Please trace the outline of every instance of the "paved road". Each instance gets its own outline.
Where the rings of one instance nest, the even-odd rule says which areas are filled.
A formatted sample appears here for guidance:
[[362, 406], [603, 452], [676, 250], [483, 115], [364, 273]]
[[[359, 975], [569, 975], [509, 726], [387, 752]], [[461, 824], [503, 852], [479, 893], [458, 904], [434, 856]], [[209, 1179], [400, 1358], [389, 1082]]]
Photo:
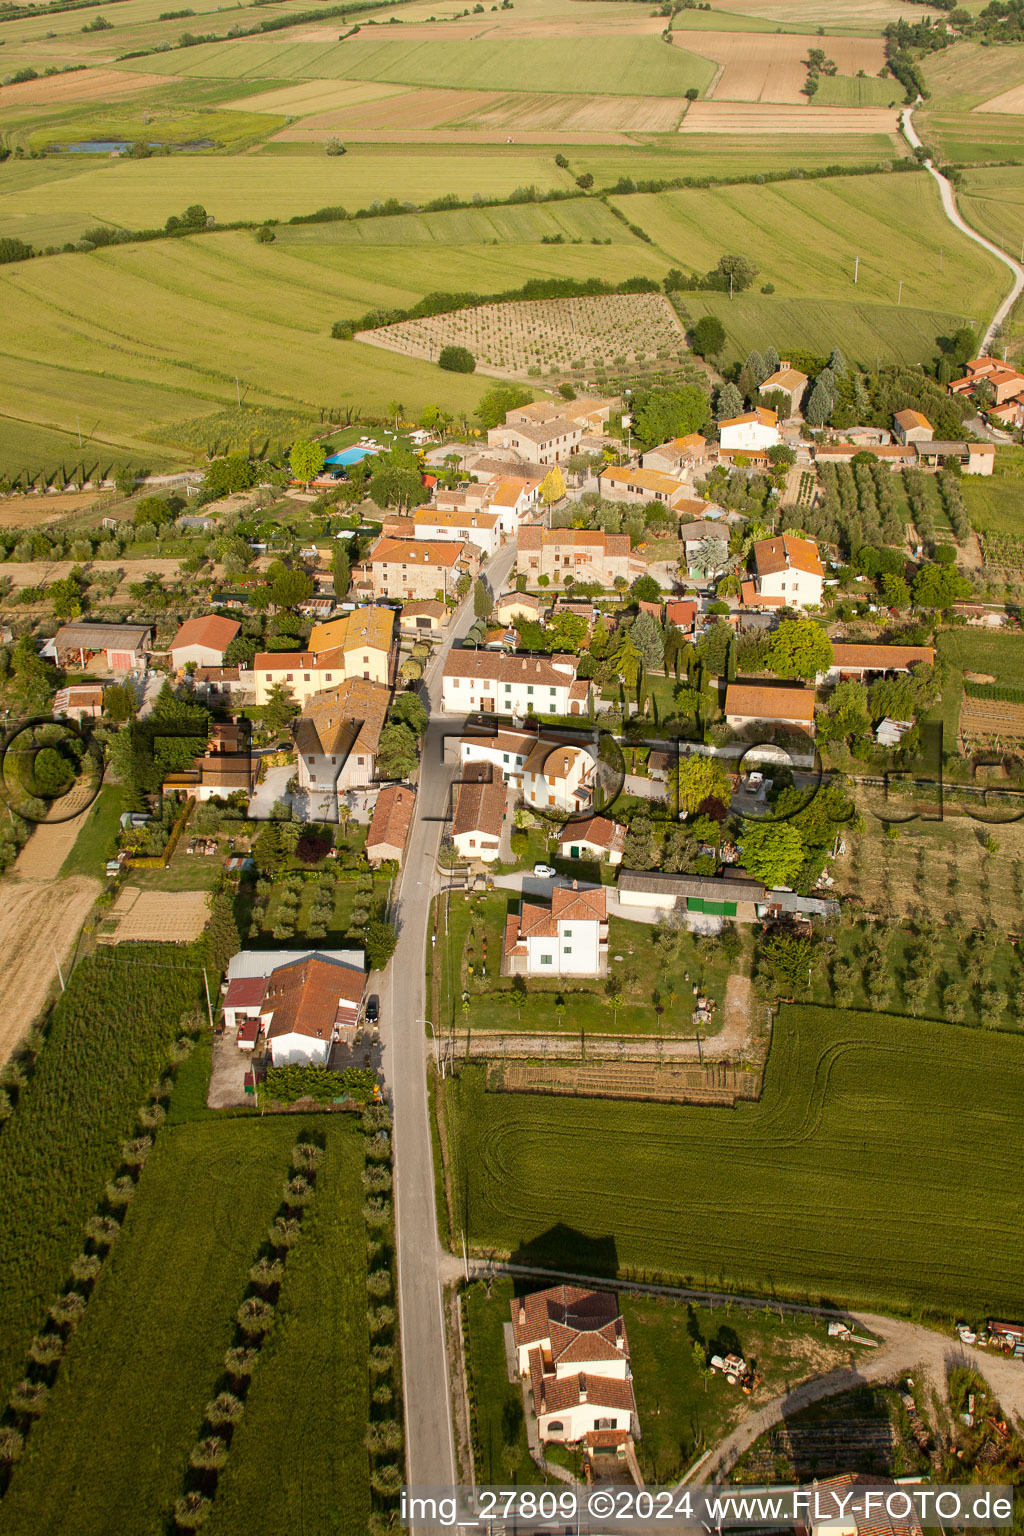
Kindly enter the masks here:
[[[395, 1125], [394, 1164], [399, 1297], [406, 1422], [408, 1482], [423, 1485], [442, 1485], [456, 1481], [449, 1378], [442, 1309], [442, 1275], [447, 1257], [438, 1240], [433, 1162], [426, 1081], [425, 996], [425, 955], [430, 943], [430, 898], [436, 883], [436, 856], [453, 768], [443, 763], [444, 722], [440, 718], [440, 673], [453, 640], [464, 635], [474, 621], [472, 602], [466, 603], [424, 677], [432, 717], [424, 742], [416, 816], [411, 829], [397, 903], [398, 945], [381, 988], [385, 1076], [392, 1098]], [[515, 543], [500, 551], [485, 568], [496, 591], [515, 560]]]
[[[929, 159], [924, 164], [938, 185], [944, 210], [949, 221], [969, 238], [997, 257], [1012, 271], [1014, 278], [1013, 286], [1007, 298], [1001, 303], [985, 333], [980, 350], [984, 352], [996, 331], [1009, 314], [1024, 288], [1024, 268], [997, 245], [980, 234], [967, 223], [958, 210], [953, 189], [948, 179], [941, 175]], [[922, 146], [912, 121], [912, 109], [902, 111], [900, 119], [902, 130], [909, 144], [916, 149]]]

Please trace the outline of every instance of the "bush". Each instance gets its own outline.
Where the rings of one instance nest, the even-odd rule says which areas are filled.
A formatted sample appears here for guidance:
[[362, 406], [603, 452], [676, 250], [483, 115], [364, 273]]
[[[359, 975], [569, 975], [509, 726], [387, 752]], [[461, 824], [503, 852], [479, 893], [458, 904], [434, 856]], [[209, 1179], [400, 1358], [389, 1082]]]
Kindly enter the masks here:
[[450, 345], [442, 348], [438, 360], [438, 366], [446, 371], [469, 374], [475, 371], [476, 363], [473, 355], [466, 347]]

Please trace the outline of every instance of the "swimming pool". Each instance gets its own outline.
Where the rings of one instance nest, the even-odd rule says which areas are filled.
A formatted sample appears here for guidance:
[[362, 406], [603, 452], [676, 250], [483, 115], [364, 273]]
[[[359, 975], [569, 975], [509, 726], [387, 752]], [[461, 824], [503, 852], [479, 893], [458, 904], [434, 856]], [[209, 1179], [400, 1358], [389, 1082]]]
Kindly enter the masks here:
[[356, 447], [352, 447], [327, 457], [326, 464], [339, 466], [344, 468], [361, 461], [375, 452], [373, 449]]

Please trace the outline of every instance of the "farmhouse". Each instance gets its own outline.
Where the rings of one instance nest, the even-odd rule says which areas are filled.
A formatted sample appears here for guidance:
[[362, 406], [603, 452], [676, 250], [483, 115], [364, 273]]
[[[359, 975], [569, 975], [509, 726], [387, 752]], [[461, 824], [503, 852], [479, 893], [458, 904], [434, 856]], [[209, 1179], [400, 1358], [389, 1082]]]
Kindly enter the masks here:
[[146, 669], [151, 652], [153, 626], [79, 621], [61, 627], [52, 641], [43, 646], [41, 654], [54, 656], [59, 666], [82, 670], [104, 664], [109, 671], [116, 674]]
[[759, 387], [759, 395], [766, 396], [773, 394], [785, 394], [789, 403], [788, 416], [792, 417], [798, 414], [805, 390], [808, 383], [808, 376], [799, 370], [793, 368], [787, 363], [780, 363], [780, 368], [767, 377]]
[[751, 553], [754, 575], [752, 580], [741, 584], [741, 601], [747, 606], [810, 608], [820, 606], [824, 573], [815, 543], [788, 535], [782, 535], [753, 543]]
[[506, 812], [507, 792], [502, 777], [489, 764], [470, 762], [462, 768], [456, 789], [456, 798], [452, 824], [452, 841], [460, 858], [493, 863], [499, 856], [501, 834]]
[[338, 618], [314, 626], [310, 635], [308, 652], [259, 652], [254, 659], [257, 705], [266, 704], [274, 684], [283, 684], [298, 704], [303, 704], [311, 696], [356, 677], [387, 687], [393, 683], [397, 667], [399, 640], [395, 628], [395, 614], [390, 608], [369, 606], [357, 609]]
[[640, 459], [641, 466], [682, 480], [692, 478], [694, 469], [715, 457], [714, 449], [710, 449], [706, 439], [700, 433], [691, 433], [664, 443], [644, 452]]
[[922, 466], [932, 469], [941, 469], [948, 461], [955, 460], [961, 464], [964, 473], [986, 475], [991, 475], [994, 469], [996, 445], [992, 443], [979, 443], [960, 441], [932, 440], [915, 444], [917, 461]]
[[365, 984], [365, 973], [360, 969], [313, 954], [275, 968], [266, 979], [258, 1017], [265, 1031], [274, 1066], [291, 1063], [326, 1064], [332, 1044], [343, 1038], [344, 1030], [354, 1031]]
[[409, 785], [393, 783], [384, 786], [379, 792], [374, 808], [365, 846], [366, 859], [374, 866], [386, 860], [401, 861], [415, 809], [416, 790]]
[[372, 551], [369, 561], [374, 596], [420, 599], [436, 598], [443, 600], [453, 594], [460, 575], [465, 571], [475, 571], [476, 564], [465, 544], [456, 540], [391, 539], [382, 537]]
[[833, 464], [850, 463], [858, 454], [866, 453], [894, 472], [918, 464], [918, 445], [914, 443], [903, 445], [873, 445], [859, 446], [852, 442], [814, 444], [812, 451], [816, 463], [829, 463]]
[[687, 487], [673, 475], [651, 468], [621, 467], [609, 466], [599, 471], [598, 478], [600, 494], [611, 500], [644, 504], [659, 502], [672, 510], [678, 510], [679, 504], [687, 497]]
[[988, 355], [982, 355], [965, 363], [965, 376], [950, 383], [948, 387], [950, 393], [954, 395], [970, 394], [985, 380], [991, 387], [994, 406], [998, 407], [1024, 396], [1024, 374], [1009, 366], [1001, 360]]
[[188, 620], [182, 624], [171, 643], [170, 650], [173, 665], [176, 670], [181, 670], [190, 664], [199, 667], [214, 667], [224, 665], [224, 654], [231, 641], [237, 637], [241, 630], [241, 622], [222, 616], [211, 615]]
[[451, 652], [445, 662], [442, 680], [442, 712], [464, 714], [475, 711], [522, 715], [531, 713], [580, 715], [588, 710], [591, 694], [590, 683], [576, 677], [577, 659], [570, 656], [505, 655], [487, 651], [458, 649]]
[[831, 667], [817, 676], [817, 684], [836, 682], [851, 679], [862, 682], [889, 675], [909, 674], [915, 666], [934, 666], [935, 650], [928, 646], [911, 646], [843, 643], [833, 642], [833, 661]]
[[495, 603], [493, 612], [496, 620], [505, 625], [511, 624], [517, 617], [540, 622], [548, 607], [540, 597], [525, 593], [509, 592], [499, 597]]
[[363, 679], [352, 679], [308, 699], [294, 727], [300, 789], [329, 794], [334, 802], [332, 809], [336, 810], [338, 796], [349, 789], [365, 787], [373, 781], [379, 740], [390, 698], [389, 689]]
[[605, 817], [594, 816], [583, 820], [567, 822], [560, 836], [558, 846], [558, 856], [563, 859], [593, 859], [606, 860], [612, 866], [621, 864], [625, 838], [625, 827]]
[[519, 1373], [531, 1395], [541, 1441], [574, 1442], [593, 1432], [617, 1432], [621, 1438], [638, 1433], [636, 1407], [632, 1389], [629, 1346], [625, 1328], [615, 1297], [611, 1293], [590, 1291], [572, 1286], [561, 1285], [511, 1300], [513, 1339]]
[[782, 685], [730, 683], [727, 688], [724, 712], [727, 724], [734, 730], [742, 730], [752, 725], [792, 727], [814, 735], [815, 690]]
[[674, 909], [678, 906], [683, 912], [723, 917], [753, 923], [758, 917], [758, 906], [766, 902], [766, 888], [762, 883], [749, 877], [744, 870], [730, 868], [724, 875], [712, 877], [652, 871], [619, 870], [616, 886], [619, 905]]
[[776, 411], [758, 406], [755, 410], [721, 421], [719, 427], [721, 449], [742, 452], [764, 450], [781, 442]]
[[606, 895], [603, 887], [580, 890], [574, 880], [571, 889], [555, 888], [550, 905], [542, 905], [522, 900], [519, 915], [510, 914], [506, 921], [502, 968], [502, 974], [600, 976], [607, 970], [608, 927]]
[[453, 539], [471, 544], [484, 554], [490, 557], [499, 549], [501, 541], [498, 514], [490, 512], [454, 508], [444, 509], [439, 505], [417, 509], [413, 518], [413, 539], [418, 540], [440, 540]]
[[447, 610], [444, 604], [433, 599], [405, 603], [400, 611], [400, 626], [403, 631], [426, 635], [435, 635], [442, 629], [447, 617]]
[[523, 406], [514, 408], [506, 413], [506, 423], [513, 425], [523, 423], [545, 424], [560, 417], [587, 430], [595, 431], [607, 424], [613, 407], [619, 402], [592, 398], [582, 398], [571, 402], [536, 401]]
[[567, 575], [578, 581], [595, 582], [610, 588], [618, 578], [628, 583], [645, 573], [646, 565], [640, 557], [631, 554], [629, 535], [582, 529], [549, 529], [532, 525], [521, 530], [518, 552], [518, 568], [534, 584], [542, 575], [554, 582], [564, 581]]
[[540, 465], [551, 465], [562, 462], [576, 452], [584, 431], [582, 425], [572, 422], [561, 415], [545, 422], [520, 421], [501, 425], [488, 431], [488, 446], [514, 450], [528, 463]]
[[903, 444], [932, 440], [935, 431], [928, 419], [921, 413], [912, 409], [898, 411], [894, 416], [894, 433], [898, 441]]
[[103, 688], [95, 685], [72, 685], [61, 689], [54, 696], [52, 710], [54, 718], [81, 719], [96, 719], [103, 716]]

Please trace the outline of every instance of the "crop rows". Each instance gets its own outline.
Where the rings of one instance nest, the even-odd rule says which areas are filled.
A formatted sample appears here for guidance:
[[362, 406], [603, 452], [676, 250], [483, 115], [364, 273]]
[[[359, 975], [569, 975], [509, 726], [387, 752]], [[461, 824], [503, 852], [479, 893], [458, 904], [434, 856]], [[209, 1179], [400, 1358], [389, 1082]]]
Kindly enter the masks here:
[[[1018, 1295], [1019, 1256], [1014, 1214], [1019, 1156], [1015, 1124], [1024, 1071], [1020, 1039], [994, 1032], [837, 1009], [786, 1007], [777, 1019], [761, 1103], [719, 1108], [622, 1104], [486, 1092], [482, 1070], [464, 1069], [450, 1097], [454, 1179], [466, 1187], [469, 1239], [477, 1248], [519, 1252], [541, 1262], [671, 1276], [790, 1294], [877, 1301], [896, 1308], [1012, 1306]], [[947, 1108], [951, 1102], [986, 1103], [985, 1142], [966, 1150]], [[570, 1180], [551, 1176], [559, 1167], [572, 1167]]]

